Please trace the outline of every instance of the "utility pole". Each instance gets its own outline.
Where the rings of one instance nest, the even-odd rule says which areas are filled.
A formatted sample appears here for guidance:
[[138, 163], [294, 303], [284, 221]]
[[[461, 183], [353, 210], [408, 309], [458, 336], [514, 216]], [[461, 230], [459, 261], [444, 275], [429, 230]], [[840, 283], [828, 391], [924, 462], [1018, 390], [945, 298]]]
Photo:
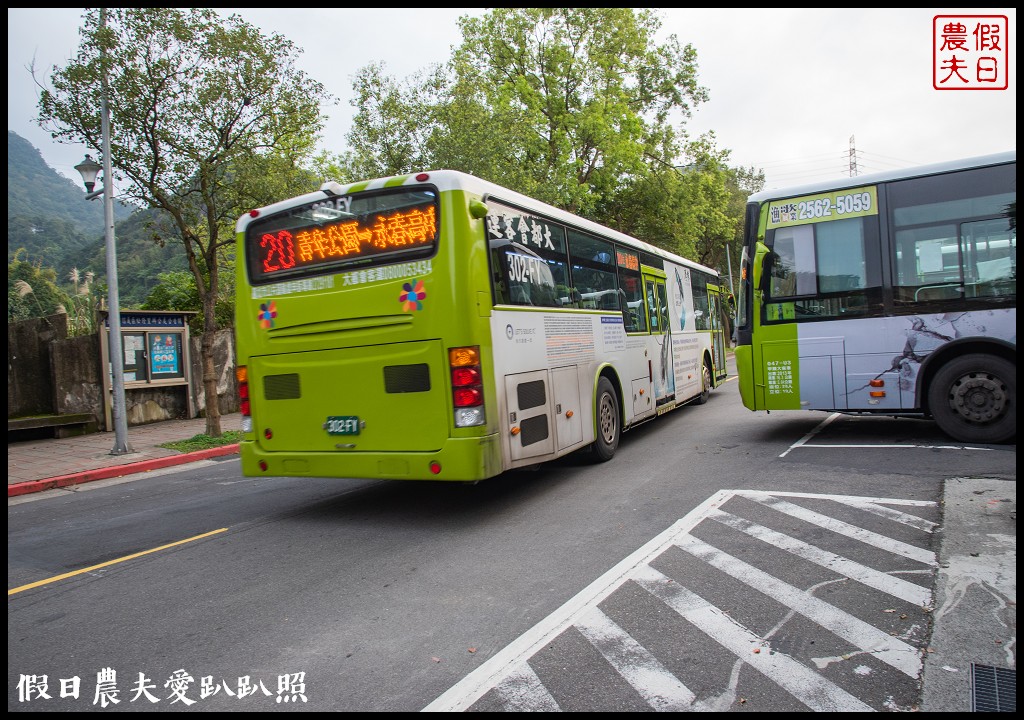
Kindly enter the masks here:
[[113, 205], [115, 191], [111, 157], [110, 124], [108, 98], [108, 78], [107, 55], [105, 44], [106, 8], [100, 8], [98, 38], [100, 45], [101, 83], [101, 118], [103, 187], [94, 191], [95, 183], [100, 167], [87, 153], [84, 161], [75, 167], [82, 175], [84, 185], [87, 191], [86, 199], [91, 201], [102, 194], [104, 202], [105, 246], [109, 312], [107, 317], [112, 389], [111, 409], [115, 435], [115, 440], [111, 455], [120, 455], [134, 452], [128, 441], [126, 404], [124, 382], [124, 360], [122, 342]]

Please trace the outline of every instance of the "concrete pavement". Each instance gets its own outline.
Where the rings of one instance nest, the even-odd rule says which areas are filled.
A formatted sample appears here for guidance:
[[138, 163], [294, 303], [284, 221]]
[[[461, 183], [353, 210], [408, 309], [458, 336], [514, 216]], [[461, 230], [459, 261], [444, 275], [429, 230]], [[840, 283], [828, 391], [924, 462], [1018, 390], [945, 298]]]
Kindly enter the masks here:
[[[187, 453], [160, 447], [163, 443], [187, 440], [206, 431], [206, 418], [201, 417], [158, 422], [127, 428], [128, 444], [135, 452], [119, 455], [110, 455], [115, 439], [114, 432], [101, 432], [66, 438], [52, 438], [8, 443], [8, 496], [12, 497], [54, 488], [138, 473], [238, 452], [238, 444]], [[221, 431], [241, 430], [241, 414], [233, 413], [221, 417]]]

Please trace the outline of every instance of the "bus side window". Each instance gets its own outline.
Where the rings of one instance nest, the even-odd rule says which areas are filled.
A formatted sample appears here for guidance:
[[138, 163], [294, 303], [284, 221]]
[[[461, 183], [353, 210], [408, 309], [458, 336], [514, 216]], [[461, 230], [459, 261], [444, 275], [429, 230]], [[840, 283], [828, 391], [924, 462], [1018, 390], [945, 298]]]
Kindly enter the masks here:
[[647, 295], [648, 313], [650, 321], [650, 328], [652, 333], [658, 333], [661, 329], [659, 322], [659, 313], [653, 283], [647, 283]]
[[518, 305], [533, 305], [527, 286], [523, 284], [518, 283], [512, 286], [512, 303]]
[[493, 278], [493, 283], [495, 303], [498, 304], [508, 304], [510, 300], [507, 285], [500, 272], [495, 272]]

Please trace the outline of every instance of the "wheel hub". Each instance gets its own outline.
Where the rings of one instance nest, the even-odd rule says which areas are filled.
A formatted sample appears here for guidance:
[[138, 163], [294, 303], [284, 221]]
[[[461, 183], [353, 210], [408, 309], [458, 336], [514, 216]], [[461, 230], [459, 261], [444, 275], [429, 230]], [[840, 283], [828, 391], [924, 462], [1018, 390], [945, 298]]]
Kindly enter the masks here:
[[967, 375], [954, 385], [950, 399], [951, 406], [961, 417], [972, 422], [989, 422], [1002, 415], [1006, 407], [1006, 395], [1002, 386], [991, 377], [986, 375]]

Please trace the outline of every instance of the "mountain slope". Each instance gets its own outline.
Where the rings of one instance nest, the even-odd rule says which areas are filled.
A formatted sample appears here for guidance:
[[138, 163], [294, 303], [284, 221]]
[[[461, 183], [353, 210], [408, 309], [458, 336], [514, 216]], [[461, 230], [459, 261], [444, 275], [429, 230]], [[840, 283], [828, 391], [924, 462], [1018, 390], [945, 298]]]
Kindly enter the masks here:
[[[105, 282], [104, 204], [101, 198], [86, 202], [84, 189], [48, 166], [37, 149], [30, 142], [9, 130], [8, 145], [8, 264], [20, 247], [26, 250], [22, 260], [55, 269], [59, 283], [65, 283], [72, 268], [93, 272], [98, 282]], [[138, 306], [156, 284], [158, 273], [188, 269], [182, 247], [175, 242], [162, 247], [153, 241], [147, 220], [153, 217], [152, 211], [139, 210], [114, 202], [114, 214], [120, 300], [123, 307]]]

